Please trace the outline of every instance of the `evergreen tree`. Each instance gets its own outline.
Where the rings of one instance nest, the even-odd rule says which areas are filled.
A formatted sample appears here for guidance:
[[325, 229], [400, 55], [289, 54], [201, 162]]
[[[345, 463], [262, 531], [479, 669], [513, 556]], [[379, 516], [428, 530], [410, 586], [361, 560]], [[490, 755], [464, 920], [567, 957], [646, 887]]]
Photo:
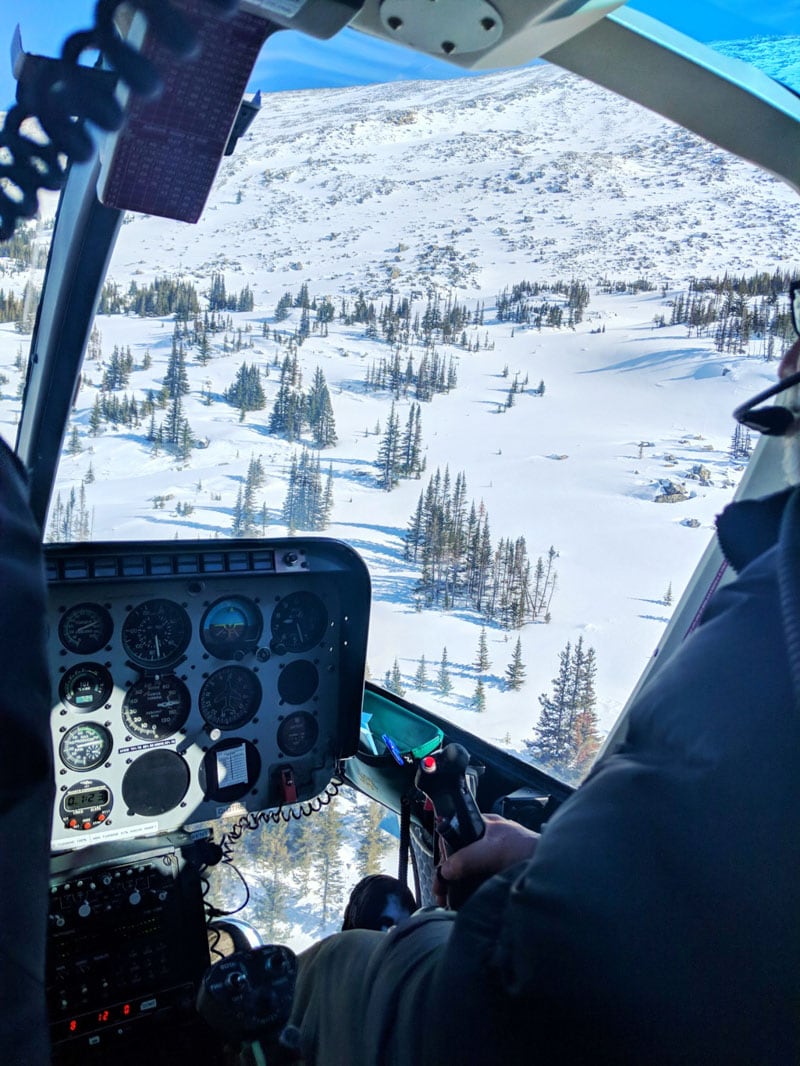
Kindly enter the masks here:
[[225, 399], [242, 412], [261, 410], [266, 406], [266, 399], [261, 382], [261, 374], [255, 364], [249, 366], [244, 362], [237, 372], [236, 378], [232, 384], [223, 394]]
[[673, 601], [673, 596], [672, 587], [670, 582], [667, 587], [662, 600], [664, 606], [670, 606]]
[[83, 449], [81, 443], [79, 433], [77, 426], [74, 426], [71, 432], [69, 442], [66, 449], [67, 455], [75, 456], [81, 453]]
[[306, 420], [310, 426], [315, 446], [320, 449], [326, 447], [336, 445], [337, 439], [333, 410], [327, 385], [322, 371], [318, 366], [306, 402]]
[[355, 837], [357, 841], [355, 858], [358, 875], [363, 877], [376, 873], [381, 873], [383, 861], [393, 842], [387, 833], [380, 826], [387, 811], [378, 803], [369, 800], [359, 805], [354, 821]]
[[525, 669], [522, 658], [522, 654], [521, 637], [518, 636], [515, 646], [511, 662], [506, 671], [506, 687], [512, 690], [517, 690], [521, 688], [524, 682], [525, 674]]
[[335, 931], [341, 920], [341, 913], [344, 902], [344, 886], [340, 850], [343, 840], [343, 829], [339, 806], [335, 800], [317, 812], [313, 820], [313, 872], [322, 884], [318, 894], [319, 917], [318, 932], [322, 935]]
[[484, 712], [486, 708], [486, 694], [483, 680], [480, 676], [477, 680], [475, 691], [473, 695], [471, 703], [474, 710], [480, 713]]
[[593, 648], [584, 649], [582, 636], [573, 647], [568, 643], [560, 654], [558, 675], [553, 680], [552, 695], [543, 694], [538, 697], [542, 710], [531, 741], [526, 741], [526, 745], [535, 759], [554, 770], [570, 781], [575, 782], [587, 771], [600, 743], [597, 727], [595, 682], [596, 672], [595, 652]]
[[183, 343], [178, 339], [177, 330], [172, 339], [172, 350], [164, 380], [164, 385], [169, 399], [174, 399], [189, 393], [190, 387], [185, 362], [185, 354]]
[[427, 665], [424, 653], [420, 657], [419, 663], [414, 678], [414, 687], [418, 690], [422, 691], [428, 688], [428, 684]]
[[399, 422], [394, 403], [392, 403], [386, 429], [380, 445], [375, 465], [378, 467], [378, 485], [388, 493], [398, 482], [401, 468]]
[[481, 673], [485, 673], [489, 669], [491, 664], [489, 658], [486, 631], [485, 627], [481, 627], [478, 648], [475, 663], [475, 669]]
[[446, 697], [452, 692], [453, 685], [449, 670], [449, 664], [447, 652], [447, 648], [443, 647], [442, 655], [437, 678], [437, 689], [439, 694]]

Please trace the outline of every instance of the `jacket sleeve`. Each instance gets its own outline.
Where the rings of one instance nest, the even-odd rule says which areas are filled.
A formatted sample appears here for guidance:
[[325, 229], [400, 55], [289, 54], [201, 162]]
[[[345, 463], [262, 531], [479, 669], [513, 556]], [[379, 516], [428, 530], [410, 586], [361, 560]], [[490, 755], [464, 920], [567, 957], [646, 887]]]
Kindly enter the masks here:
[[36, 1066], [49, 1062], [44, 987], [45, 949], [50, 830], [53, 789], [53, 768], [49, 727], [50, 687], [45, 650], [45, 591], [39, 530], [29, 510], [24, 473], [8, 447], [0, 440], [0, 864], [0, 988], [3, 994], [0, 1015], [0, 1059], [9, 1066]]
[[800, 588], [782, 590], [780, 558], [799, 547], [778, 543], [747, 566], [736, 581], [717, 593], [701, 625], [637, 697], [624, 747], [607, 757], [549, 822], [532, 860], [485, 884], [460, 913], [432, 981], [430, 1037], [424, 1061], [439, 1066], [461, 1062], [533, 1062], [638, 1064], [800, 1062], [798, 991], [800, 984], [800, 834], [796, 829], [800, 798], [800, 716], [788, 668], [780, 596], [800, 599]]

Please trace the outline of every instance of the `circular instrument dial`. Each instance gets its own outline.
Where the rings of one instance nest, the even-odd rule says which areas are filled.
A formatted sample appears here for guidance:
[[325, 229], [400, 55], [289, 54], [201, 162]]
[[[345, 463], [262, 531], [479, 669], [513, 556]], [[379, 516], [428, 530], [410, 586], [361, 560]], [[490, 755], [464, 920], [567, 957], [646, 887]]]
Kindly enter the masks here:
[[94, 654], [107, 644], [113, 632], [113, 621], [107, 609], [99, 604], [88, 602], [71, 606], [61, 617], [58, 628], [59, 638], [63, 646], [69, 651], [82, 656]]
[[261, 614], [256, 604], [246, 597], [227, 597], [217, 601], [208, 608], [201, 621], [200, 632], [201, 641], [208, 652], [215, 657], [223, 660], [240, 659], [247, 653], [255, 650], [262, 632], [263, 624]]
[[319, 727], [316, 719], [309, 712], [300, 711], [287, 716], [281, 724], [277, 733], [277, 740], [279, 748], [285, 755], [295, 758], [304, 755], [315, 746], [319, 733]]
[[262, 688], [257, 676], [252, 671], [240, 666], [226, 666], [215, 672], [205, 682], [199, 694], [199, 707], [202, 717], [209, 726], [223, 730], [235, 730], [240, 728], [253, 718], [260, 706], [262, 697]]
[[140, 739], [157, 740], [171, 736], [184, 725], [189, 715], [191, 704], [190, 692], [177, 677], [170, 676], [146, 677], [134, 683], [126, 693], [122, 707], [122, 719], [128, 733]]
[[271, 620], [271, 630], [272, 634], [271, 647], [276, 654], [283, 654], [291, 652], [305, 652], [321, 642], [328, 627], [328, 612], [322, 600], [314, 594], [306, 591], [291, 593], [276, 604]]
[[104, 726], [90, 722], [76, 724], [66, 732], [61, 741], [59, 751], [61, 762], [69, 769], [75, 771], [87, 771], [95, 769], [106, 761], [112, 750], [113, 744], [111, 734]]
[[130, 611], [122, 627], [122, 644], [131, 661], [138, 666], [155, 668], [174, 663], [184, 652], [191, 638], [191, 623], [186, 611], [178, 604], [168, 599], [152, 599], [139, 604]]
[[78, 663], [66, 671], [62, 677], [59, 686], [60, 699], [75, 709], [84, 712], [94, 711], [105, 705], [113, 690], [113, 682], [110, 672], [103, 666], [95, 662]]

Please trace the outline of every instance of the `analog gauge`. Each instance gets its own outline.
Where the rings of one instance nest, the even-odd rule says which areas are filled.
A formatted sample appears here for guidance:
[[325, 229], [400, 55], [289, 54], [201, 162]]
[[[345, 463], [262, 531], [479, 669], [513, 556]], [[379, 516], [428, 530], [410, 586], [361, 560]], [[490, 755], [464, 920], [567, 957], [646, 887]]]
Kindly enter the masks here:
[[229, 597], [218, 600], [208, 608], [201, 621], [200, 634], [203, 645], [212, 656], [223, 660], [240, 659], [247, 653], [255, 650], [262, 631], [262, 619], [260, 611], [253, 601], [244, 597]]
[[140, 604], [132, 609], [123, 623], [121, 638], [126, 653], [134, 664], [145, 667], [161, 667], [175, 662], [185, 650], [191, 637], [191, 623], [186, 611], [178, 604], [168, 599], [151, 599]]
[[271, 619], [271, 630], [272, 634], [271, 647], [276, 654], [285, 654], [289, 652], [305, 652], [321, 642], [325, 634], [328, 623], [328, 612], [322, 600], [311, 592], [302, 591], [289, 594], [277, 603]]
[[189, 715], [191, 704], [190, 692], [176, 676], [168, 675], [157, 677], [146, 677], [134, 683], [127, 691], [122, 706], [122, 719], [127, 732], [138, 738], [148, 740], [159, 740], [171, 736], [184, 725]]
[[202, 717], [209, 726], [223, 730], [234, 730], [240, 728], [253, 718], [260, 706], [262, 695], [261, 685], [256, 675], [252, 671], [240, 666], [226, 666], [215, 672], [205, 682], [199, 694], [199, 707]]
[[61, 617], [58, 628], [59, 637], [63, 646], [69, 651], [82, 656], [94, 654], [107, 644], [113, 632], [113, 621], [107, 609], [99, 604], [88, 602], [71, 606]]
[[287, 756], [296, 758], [305, 754], [312, 749], [316, 742], [319, 734], [319, 727], [316, 719], [309, 712], [300, 711], [287, 716], [281, 724], [277, 733], [277, 741], [279, 749]]
[[113, 690], [113, 680], [108, 670], [97, 662], [78, 663], [66, 671], [62, 677], [59, 686], [59, 693], [61, 700], [82, 712], [95, 711], [106, 704]]
[[112, 751], [113, 743], [110, 732], [103, 726], [92, 722], [86, 722], [75, 725], [66, 732], [61, 741], [59, 748], [61, 762], [69, 769], [75, 771], [88, 771], [96, 768], [105, 762]]
[[278, 690], [281, 700], [292, 705], [296, 705], [304, 703], [311, 699], [319, 684], [319, 675], [316, 667], [310, 660], [300, 659], [289, 663], [280, 671], [278, 682]]

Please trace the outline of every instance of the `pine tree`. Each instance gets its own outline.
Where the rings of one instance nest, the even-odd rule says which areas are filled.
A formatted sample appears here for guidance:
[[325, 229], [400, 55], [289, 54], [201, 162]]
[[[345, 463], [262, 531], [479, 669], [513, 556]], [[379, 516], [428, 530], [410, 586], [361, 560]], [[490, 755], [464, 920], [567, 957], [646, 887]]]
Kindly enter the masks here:
[[673, 595], [671, 581], [668, 585], [663, 597], [662, 602], [664, 606], [670, 606], [673, 601]]
[[333, 410], [327, 385], [322, 370], [317, 367], [306, 401], [306, 419], [311, 429], [312, 437], [317, 448], [322, 448], [335, 445], [337, 440]]
[[437, 689], [440, 695], [447, 697], [452, 691], [453, 686], [449, 670], [449, 664], [447, 652], [447, 648], [443, 647], [442, 655], [439, 670], [437, 676]]
[[391, 691], [400, 696], [405, 696], [405, 689], [402, 680], [402, 676], [399, 665], [398, 659], [395, 656], [391, 674]]
[[386, 430], [382, 439], [375, 465], [379, 468], [378, 485], [388, 493], [397, 483], [400, 475], [400, 447], [399, 422], [394, 403], [392, 404]]
[[485, 673], [489, 669], [491, 664], [489, 658], [486, 631], [485, 627], [481, 627], [478, 648], [475, 663], [474, 662], [475, 669], [481, 673]]
[[72, 430], [66, 450], [68, 455], [75, 456], [81, 453], [83, 449], [81, 443], [79, 433], [77, 426], [74, 426]]
[[414, 678], [414, 687], [420, 691], [427, 689], [428, 685], [427, 665], [424, 653], [420, 657], [419, 663]]
[[480, 713], [484, 712], [486, 708], [486, 694], [483, 680], [480, 676], [477, 680], [475, 691], [473, 695], [471, 703], [474, 710]]
[[596, 660], [594, 648], [584, 649], [582, 636], [573, 647], [568, 643], [560, 654], [559, 672], [553, 683], [552, 695], [541, 694], [539, 700], [542, 709], [533, 740], [525, 742], [534, 758], [555, 770], [569, 781], [576, 782], [588, 769], [600, 744], [595, 708], [596, 702], [595, 684]]
[[525, 676], [525, 669], [522, 658], [522, 654], [521, 637], [518, 636], [515, 646], [511, 662], [506, 671], [506, 687], [512, 690], [517, 690], [521, 688], [524, 682]]

